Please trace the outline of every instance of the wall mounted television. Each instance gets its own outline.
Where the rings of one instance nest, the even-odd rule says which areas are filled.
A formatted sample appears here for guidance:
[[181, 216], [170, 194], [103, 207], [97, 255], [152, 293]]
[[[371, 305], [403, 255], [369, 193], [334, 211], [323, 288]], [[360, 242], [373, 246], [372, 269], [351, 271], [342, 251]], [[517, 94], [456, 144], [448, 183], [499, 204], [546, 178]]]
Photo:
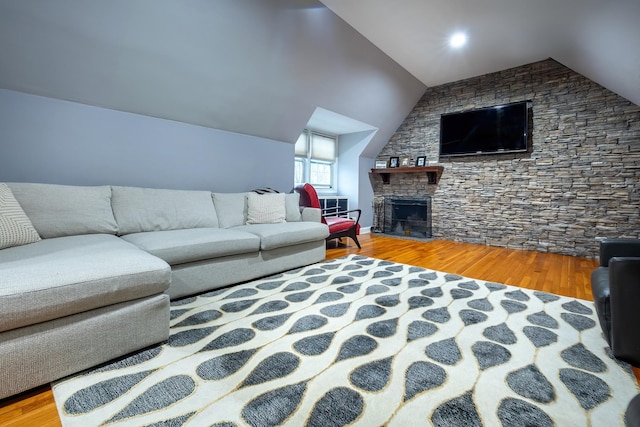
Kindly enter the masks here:
[[524, 101], [515, 103], [441, 115], [440, 126], [440, 157], [477, 155], [522, 152], [526, 152], [528, 147], [529, 121], [530, 101]]

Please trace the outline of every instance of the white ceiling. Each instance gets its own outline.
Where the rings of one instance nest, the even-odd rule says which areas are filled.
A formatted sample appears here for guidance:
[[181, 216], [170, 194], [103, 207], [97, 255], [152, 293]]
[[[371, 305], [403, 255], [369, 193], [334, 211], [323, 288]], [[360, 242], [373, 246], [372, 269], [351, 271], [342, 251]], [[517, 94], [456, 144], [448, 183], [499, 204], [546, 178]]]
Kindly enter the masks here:
[[[494, 72], [542, 60], [550, 57], [635, 103], [640, 105], [640, 0], [359, 0], [320, 0], [325, 5], [426, 85], [433, 86]], [[468, 36], [468, 46], [456, 51], [448, 47], [448, 38], [456, 31], [465, 31]]]

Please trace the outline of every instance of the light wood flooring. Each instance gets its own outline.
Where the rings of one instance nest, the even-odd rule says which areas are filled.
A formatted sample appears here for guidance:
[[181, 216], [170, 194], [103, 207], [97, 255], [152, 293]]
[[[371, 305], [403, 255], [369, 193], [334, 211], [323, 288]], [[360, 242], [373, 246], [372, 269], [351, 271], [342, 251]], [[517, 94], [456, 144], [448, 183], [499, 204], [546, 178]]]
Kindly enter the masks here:
[[[359, 250], [350, 239], [343, 240], [347, 247], [338, 247], [333, 243], [328, 243], [327, 258], [336, 258], [352, 253], [453, 273], [472, 278], [491, 281], [583, 299], [591, 300], [590, 274], [597, 265], [595, 260], [555, 254], [549, 254], [531, 251], [523, 251], [438, 240], [429, 242], [423, 242], [369, 234], [364, 234], [358, 237], [363, 249]], [[60, 425], [51, 391], [48, 385], [20, 395], [0, 401], [0, 426], [30, 426], [51, 427]]]
[[468, 277], [512, 285], [581, 299], [592, 300], [590, 281], [591, 272], [598, 266], [597, 260], [563, 255], [509, 249], [439, 240], [426, 242], [389, 237], [373, 234], [364, 234], [358, 238], [362, 246], [362, 251], [349, 239], [342, 239], [347, 247], [338, 247], [330, 242], [328, 245], [327, 258], [334, 258], [354, 253], [461, 275]]

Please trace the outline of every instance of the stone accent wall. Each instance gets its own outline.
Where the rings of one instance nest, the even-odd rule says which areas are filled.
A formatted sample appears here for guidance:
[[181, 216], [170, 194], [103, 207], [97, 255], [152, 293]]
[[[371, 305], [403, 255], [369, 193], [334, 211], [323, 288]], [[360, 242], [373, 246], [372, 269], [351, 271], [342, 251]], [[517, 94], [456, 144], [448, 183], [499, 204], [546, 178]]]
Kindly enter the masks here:
[[[428, 184], [426, 174], [390, 174], [390, 184], [384, 185], [378, 175], [372, 176], [375, 200], [389, 196], [418, 196], [429, 193], [433, 198], [433, 233], [435, 238], [512, 248], [591, 257], [598, 256], [599, 240], [606, 237], [640, 237], [640, 107], [617, 95], [553, 60], [549, 59], [524, 66], [436, 87], [429, 88], [376, 159], [387, 160], [392, 156], [427, 156], [428, 163], [444, 165], [444, 172], [438, 185]], [[526, 153], [446, 158], [439, 160], [439, 122], [441, 114], [514, 102], [532, 100], [531, 149]]]

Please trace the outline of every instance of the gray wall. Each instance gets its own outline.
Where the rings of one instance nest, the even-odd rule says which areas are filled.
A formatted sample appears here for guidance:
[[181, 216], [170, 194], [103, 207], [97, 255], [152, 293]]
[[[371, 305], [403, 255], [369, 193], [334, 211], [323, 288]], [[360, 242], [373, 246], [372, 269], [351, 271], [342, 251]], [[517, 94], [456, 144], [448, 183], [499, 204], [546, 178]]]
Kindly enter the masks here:
[[116, 184], [157, 188], [202, 189], [225, 192], [246, 191], [258, 187], [267, 186], [283, 191], [290, 191], [293, 180], [293, 144], [286, 143], [177, 122], [0, 89], [0, 182], [15, 181], [84, 185]]
[[582, 256], [597, 256], [598, 240], [605, 237], [640, 237], [640, 107], [550, 59], [545, 61], [429, 89], [378, 156], [380, 160], [403, 155], [426, 155], [428, 161], [438, 161], [440, 114], [531, 99], [533, 103], [533, 124], [531, 152], [524, 154], [459, 157], [441, 161], [445, 171], [438, 185], [428, 185], [424, 174], [392, 174], [390, 185], [383, 185], [379, 177], [372, 177], [376, 199], [390, 195], [419, 196], [426, 194], [433, 195], [433, 222], [434, 238]]

